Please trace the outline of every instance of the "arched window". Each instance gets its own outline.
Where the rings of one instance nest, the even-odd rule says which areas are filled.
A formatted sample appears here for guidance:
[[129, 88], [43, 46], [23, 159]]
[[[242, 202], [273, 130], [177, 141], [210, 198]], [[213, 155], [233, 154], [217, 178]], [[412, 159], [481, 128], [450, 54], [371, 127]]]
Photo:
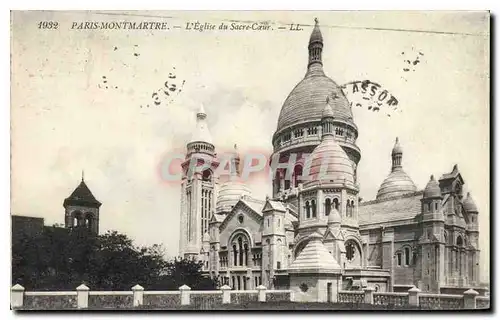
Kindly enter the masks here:
[[327, 198], [325, 202], [325, 216], [329, 216], [329, 215], [331, 211], [331, 205], [332, 207], [331, 199], [329, 198]]
[[408, 266], [410, 265], [410, 250], [407, 246], [404, 250], [405, 258], [405, 265]]
[[274, 184], [275, 182], [275, 189], [279, 191], [281, 187], [281, 178], [279, 170], [276, 170]]
[[354, 243], [350, 242], [346, 245], [346, 257], [348, 261], [350, 261], [354, 259], [356, 249]]
[[333, 205], [336, 210], [339, 210], [339, 201], [336, 197], [333, 201]]
[[350, 201], [348, 200], [346, 204], [346, 215], [347, 217], [351, 217], [351, 210]]
[[310, 218], [310, 210], [309, 201], [306, 201], [305, 208], [306, 214], [306, 218]]
[[397, 256], [397, 265], [400, 266], [401, 266], [402, 262], [402, 256], [400, 252], [398, 252], [396, 258]]
[[458, 236], [457, 238], [456, 245], [460, 247], [463, 246], [463, 240], [461, 236]]
[[289, 179], [287, 170], [285, 168], [284, 173], [284, 189], [287, 190], [290, 188], [290, 179]]
[[438, 204], [436, 201], [435, 206], [435, 211], [439, 210], [438, 209]]
[[249, 250], [248, 245], [246, 242], [244, 245], [244, 264], [245, 266], [248, 265], [248, 254]]
[[315, 200], [313, 200], [311, 201], [312, 211], [312, 217], [315, 218], [316, 216], [316, 204]]
[[299, 186], [297, 185], [301, 182], [300, 178], [302, 175], [303, 171], [302, 166], [298, 165], [294, 167], [294, 186], [297, 187]]
[[243, 264], [243, 258], [244, 252], [243, 248], [242, 239], [243, 238], [239, 237], [238, 240], [239, 257], [239, 265], [242, 266]]
[[208, 168], [207, 170], [203, 171], [202, 178], [203, 181], [210, 181], [211, 179], [212, 174], [210, 170]]
[[72, 214], [73, 218], [73, 227], [79, 227], [85, 224], [85, 221], [84, 221], [82, 212], [78, 211], [74, 211]]
[[238, 255], [237, 250], [236, 244], [233, 244], [232, 249], [233, 247], [233, 255], [234, 259], [233, 263], [234, 261], [233, 265], [236, 266], [237, 266], [237, 253]]

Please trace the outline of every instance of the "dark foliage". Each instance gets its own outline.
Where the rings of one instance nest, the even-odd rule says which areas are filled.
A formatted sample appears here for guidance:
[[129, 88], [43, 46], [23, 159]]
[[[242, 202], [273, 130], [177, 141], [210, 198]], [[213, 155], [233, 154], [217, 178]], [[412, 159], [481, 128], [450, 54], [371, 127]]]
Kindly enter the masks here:
[[78, 286], [83, 283], [93, 290], [130, 290], [132, 286], [139, 284], [147, 290], [176, 290], [185, 283], [194, 290], [204, 290], [215, 289], [216, 282], [204, 277], [201, 272], [202, 263], [185, 259], [165, 260], [163, 248], [159, 245], [155, 245], [148, 247], [135, 247], [131, 239], [124, 235], [114, 231], [101, 235], [93, 235], [83, 228], [68, 229], [53, 227], [45, 229], [43, 233], [35, 237], [23, 239], [13, 244], [12, 253], [12, 284], [18, 283], [24, 286], [26, 290], [73, 290]]

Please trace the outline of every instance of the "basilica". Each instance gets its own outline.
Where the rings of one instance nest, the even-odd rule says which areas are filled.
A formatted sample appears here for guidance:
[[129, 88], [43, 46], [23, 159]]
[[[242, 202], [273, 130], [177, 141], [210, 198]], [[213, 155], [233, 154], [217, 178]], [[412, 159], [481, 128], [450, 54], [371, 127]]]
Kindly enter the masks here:
[[[204, 261], [204, 273], [237, 290], [252, 290], [261, 285], [268, 288], [293, 290], [297, 301], [334, 301], [339, 290], [361, 290], [369, 286], [379, 292], [406, 292], [415, 285], [423, 292], [438, 293], [460, 293], [479, 285], [478, 210], [470, 194], [464, 195], [462, 189], [465, 183], [457, 165], [439, 176], [431, 175], [424, 190], [418, 190], [410, 176], [405, 172], [402, 143], [396, 137], [392, 151], [387, 157], [388, 175], [381, 184], [375, 199], [363, 202], [359, 197], [360, 186], [357, 181], [357, 167], [361, 158], [361, 149], [357, 146], [358, 128], [354, 121], [350, 104], [339, 85], [325, 74], [322, 60], [323, 38], [317, 20], [308, 43], [309, 56], [305, 75], [284, 101], [272, 140], [274, 156], [286, 163], [291, 155], [298, 155], [292, 172], [279, 168], [273, 178], [272, 196], [256, 200], [243, 180], [233, 179], [220, 183], [214, 169], [218, 163], [216, 149], [206, 122], [207, 115], [202, 107], [197, 114], [197, 126], [187, 146], [186, 158], [182, 166], [184, 173], [181, 186], [180, 255]], [[191, 159], [210, 160], [212, 167], [190, 177], [186, 172]], [[232, 175], [238, 176], [240, 157], [235, 149]], [[311, 179], [301, 180], [304, 168], [308, 168]], [[326, 167], [322, 167], [324, 158], [328, 160]]]

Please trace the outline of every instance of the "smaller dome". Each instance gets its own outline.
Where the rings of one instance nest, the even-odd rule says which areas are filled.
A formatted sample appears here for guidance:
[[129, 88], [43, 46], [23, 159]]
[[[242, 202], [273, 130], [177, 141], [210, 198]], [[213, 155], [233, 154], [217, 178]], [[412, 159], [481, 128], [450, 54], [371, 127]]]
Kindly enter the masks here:
[[247, 196], [251, 195], [251, 191], [245, 183], [238, 181], [229, 180], [220, 185], [219, 193], [217, 198], [216, 205], [217, 210], [222, 209], [229, 209], [237, 203], [243, 196]]
[[341, 218], [339, 213], [337, 209], [333, 207], [328, 217], [328, 225], [333, 224], [340, 224], [341, 222]]
[[332, 108], [329, 103], [329, 97], [327, 96], [326, 100], [326, 104], [322, 114], [322, 118], [328, 118], [328, 117], [332, 118], [334, 117], [334, 113]]
[[203, 242], [210, 242], [210, 237], [208, 233], [206, 231], [203, 236]]
[[477, 206], [476, 205], [473, 199], [470, 194], [470, 192], [468, 192], [466, 197], [463, 202], [463, 205], [466, 212], [478, 212]]
[[397, 137], [396, 136], [395, 144], [392, 150], [392, 155], [398, 154], [402, 154], [403, 152], [402, 148], [399, 142], [399, 138]]
[[416, 191], [417, 189], [413, 181], [402, 168], [398, 168], [390, 173], [386, 179], [384, 180], [379, 189], [377, 194], [376, 199], [384, 199], [405, 194], [411, 193]]
[[[351, 161], [346, 153], [335, 140], [332, 135], [323, 136], [322, 142], [317, 146], [309, 157], [308, 157], [304, 166], [306, 168], [310, 168], [309, 174], [311, 180], [317, 180], [339, 182], [344, 182], [351, 185], [354, 185], [354, 173], [352, 161]], [[327, 169], [321, 167], [323, 166]]]
[[438, 198], [442, 197], [440, 188], [438, 183], [435, 179], [433, 175], [431, 175], [430, 179], [424, 190], [423, 197], [424, 198]]

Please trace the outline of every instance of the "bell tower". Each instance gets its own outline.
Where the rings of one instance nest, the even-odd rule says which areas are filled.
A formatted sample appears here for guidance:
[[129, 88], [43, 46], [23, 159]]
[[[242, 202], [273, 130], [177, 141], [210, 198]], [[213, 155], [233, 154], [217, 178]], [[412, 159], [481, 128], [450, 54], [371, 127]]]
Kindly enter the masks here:
[[88, 187], [84, 180], [84, 176], [82, 171], [82, 178], [80, 183], [70, 196], [64, 200], [63, 205], [65, 209], [65, 228], [72, 228], [80, 227], [88, 228], [93, 234], [98, 234], [99, 230], [99, 211], [101, 204], [94, 196]]
[[187, 151], [185, 160], [182, 164], [181, 203], [181, 208], [180, 231], [181, 229], [179, 252], [181, 257], [190, 258], [198, 258], [202, 249], [203, 239], [204, 234], [209, 231], [209, 222], [214, 210], [215, 206], [217, 178], [214, 174], [215, 170], [219, 165], [210, 133], [207, 126], [206, 121], [207, 116], [202, 105], [196, 115], [196, 128], [190, 141], [187, 145]]

